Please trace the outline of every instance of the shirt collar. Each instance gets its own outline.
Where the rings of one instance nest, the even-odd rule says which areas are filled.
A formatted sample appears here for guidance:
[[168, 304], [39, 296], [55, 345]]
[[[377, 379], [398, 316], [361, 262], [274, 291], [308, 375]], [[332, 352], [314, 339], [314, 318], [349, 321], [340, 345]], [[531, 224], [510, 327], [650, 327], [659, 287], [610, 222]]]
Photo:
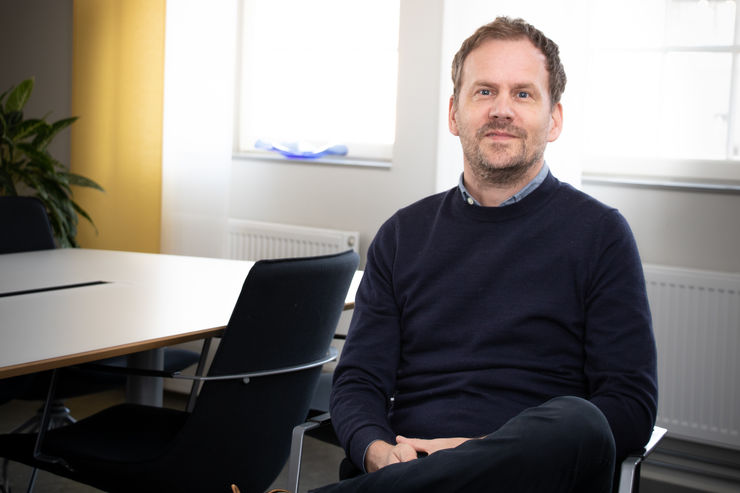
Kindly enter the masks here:
[[[548, 174], [549, 168], [546, 161], [537, 175], [517, 193], [500, 204], [499, 207], [510, 205], [520, 201], [532, 192], [544, 181]], [[470, 205], [480, 206], [480, 203], [468, 193], [463, 181], [463, 173], [461, 173], [458, 186], [464, 201]]]

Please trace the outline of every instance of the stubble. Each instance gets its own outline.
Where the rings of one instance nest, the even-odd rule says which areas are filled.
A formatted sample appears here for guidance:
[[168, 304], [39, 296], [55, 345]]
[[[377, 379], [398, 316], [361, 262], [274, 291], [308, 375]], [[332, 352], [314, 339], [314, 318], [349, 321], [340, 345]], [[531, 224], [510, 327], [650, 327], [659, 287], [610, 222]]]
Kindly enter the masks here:
[[[532, 168], [543, 159], [545, 145], [533, 147], [527, 131], [505, 122], [494, 122], [489, 123], [478, 129], [472, 137], [468, 136], [461, 138], [461, 142], [465, 158], [479, 182], [495, 186], [506, 186], [514, 184], [524, 179]], [[507, 143], [485, 142], [485, 134], [491, 131], [501, 131], [517, 137], [516, 142]]]

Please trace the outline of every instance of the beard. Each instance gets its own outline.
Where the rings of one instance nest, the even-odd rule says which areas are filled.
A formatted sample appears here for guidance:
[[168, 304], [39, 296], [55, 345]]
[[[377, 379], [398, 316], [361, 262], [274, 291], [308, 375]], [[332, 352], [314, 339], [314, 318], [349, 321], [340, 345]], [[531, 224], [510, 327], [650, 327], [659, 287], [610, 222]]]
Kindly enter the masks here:
[[[493, 185], [510, 185], [521, 181], [535, 165], [543, 159], [546, 141], [543, 135], [530, 140], [528, 131], [505, 122], [491, 122], [478, 129], [472, 137], [466, 132], [464, 138], [461, 131], [461, 142], [464, 156], [472, 171], [481, 182]], [[486, 133], [492, 131], [502, 131], [517, 137], [517, 142], [507, 143], [483, 143]], [[518, 142], [519, 150], [513, 148]]]

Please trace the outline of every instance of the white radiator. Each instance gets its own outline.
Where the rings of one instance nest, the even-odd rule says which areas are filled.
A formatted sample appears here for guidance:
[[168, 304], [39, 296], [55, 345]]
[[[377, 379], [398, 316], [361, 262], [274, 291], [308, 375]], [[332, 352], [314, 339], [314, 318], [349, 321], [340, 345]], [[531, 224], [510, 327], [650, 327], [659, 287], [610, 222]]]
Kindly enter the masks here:
[[228, 257], [234, 259], [254, 260], [313, 256], [337, 253], [352, 249], [359, 253], [359, 233], [355, 232], [329, 229], [315, 228], [276, 223], [271, 223], [240, 219], [228, 219]]
[[740, 353], [740, 275], [646, 265], [644, 267], [658, 350], [659, 403], [658, 410], [658, 425], [666, 427], [672, 435], [740, 449], [740, 366], [738, 357]]

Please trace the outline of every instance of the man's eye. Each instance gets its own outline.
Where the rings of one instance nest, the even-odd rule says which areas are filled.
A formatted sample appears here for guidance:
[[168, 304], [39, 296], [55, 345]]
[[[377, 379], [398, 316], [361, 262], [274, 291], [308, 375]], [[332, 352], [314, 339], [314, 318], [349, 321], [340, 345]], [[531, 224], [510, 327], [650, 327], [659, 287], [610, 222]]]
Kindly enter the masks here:
[[525, 99], [531, 96], [530, 95], [528, 92], [524, 91], [520, 91], [517, 93], [517, 97], [524, 99]]
[[481, 89], [480, 91], [479, 89], [479, 94], [485, 96], [487, 96], [491, 94], [491, 91], [488, 89]]

